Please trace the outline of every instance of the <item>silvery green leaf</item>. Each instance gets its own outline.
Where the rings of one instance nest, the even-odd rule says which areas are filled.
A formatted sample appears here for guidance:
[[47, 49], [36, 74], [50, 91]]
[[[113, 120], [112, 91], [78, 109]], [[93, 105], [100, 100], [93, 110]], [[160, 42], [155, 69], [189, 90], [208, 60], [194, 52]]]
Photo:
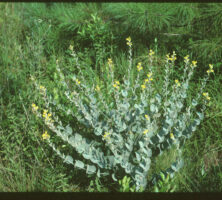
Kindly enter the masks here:
[[141, 158], [140, 154], [136, 152], [135, 154], [138, 162], [139, 160], [140, 162]]
[[96, 167], [93, 165], [87, 165], [86, 173], [89, 174], [94, 174], [96, 171]]
[[164, 136], [160, 136], [158, 133], [157, 136], [159, 138], [159, 142], [162, 143], [164, 140]]
[[135, 103], [134, 108], [140, 109], [140, 107], [137, 103], [136, 105]]
[[142, 141], [139, 141], [139, 145], [141, 149], [142, 147], [143, 149], [144, 145]]
[[177, 102], [177, 107], [181, 109], [183, 106], [184, 105], [180, 102]]
[[102, 134], [102, 129], [100, 127], [96, 127], [94, 130], [94, 133], [98, 136]]
[[151, 112], [158, 112], [158, 110], [157, 106], [156, 106], [153, 104], [151, 104], [150, 109]]
[[60, 126], [57, 126], [57, 129], [61, 130], [65, 130], [65, 129], [62, 125], [58, 125]]
[[[153, 150], [149, 149], [147, 151], [147, 156], [150, 157], [152, 156], [152, 151]], [[150, 162], [151, 162], [151, 161], [150, 160]]]
[[170, 104], [167, 100], [164, 104], [165, 107], [169, 106]]
[[155, 99], [153, 97], [150, 101], [150, 103], [154, 103], [155, 101]]
[[157, 136], [153, 136], [150, 141], [151, 144], [158, 144], [159, 142], [159, 138]]
[[73, 158], [72, 157], [68, 155], [68, 157], [67, 155], [64, 161], [65, 162], [69, 164], [73, 164]]
[[143, 171], [144, 173], [143, 168], [139, 167], [137, 167], [135, 171], [136, 174], [138, 175], [142, 175], [143, 177]]
[[100, 174], [100, 169], [98, 169], [97, 173], [97, 177], [100, 178], [101, 177]]
[[82, 161], [76, 160], [75, 163], [75, 167], [82, 169], [84, 169], [84, 163]]
[[75, 136], [75, 141], [78, 142], [82, 141], [82, 136], [80, 134], [76, 133]]
[[153, 115], [154, 118], [158, 118], [162, 115], [159, 113], [157, 113]]
[[161, 96], [158, 94], [156, 94], [156, 97], [155, 97], [159, 104], [161, 101]]
[[90, 159], [92, 156], [88, 154], [84, 153], [81, 155], [86, 159]]
[[197, 126], [198, 125], [200, 124], [200, 120], [199, 119], [195, 119], [194, 122]]
[[196, 128], [196, 126], [192, 126], [192, 131], [196, 131], [197, 126]]
[[132, 166], [128, 165], [127, 166], [125, 169], [126, 173], [130, 173], [131, 171], [131, 167]]
[[178, 170], [178, 169], [175, 163], [174, 162], [171, 166], [172, 169], [177, 172]]
[[183, 87], [186, 89], [188, 89], [188, 83], [184, 83]]
[[77, 148], [77, 150], [80, 154], [85, 150], [84, 145], [79, 145], [75, 148]]
[[194, 98], [192, 101], [192, 105], [195, 106], [197, 105], [197, 102]]
[[200, 120], [203, 120], [204, 116], [204, 114], [199, 112], [197, 112], [195, 113], [199, 116]]
[[75, 138], [76, 137], [72, 136], [69, 138], [69, 141], [74, 147], [75, 143]]
[[169, 118], [168, 118], [164, 121], [171, 126], [173, 125], [173, 120]]
[[121, 92], [123, 96], [123, 97], [127, 97], [128, 96], [128, 92], [126, 90], [122, 90]]
[[124, 80], [124, 83], [128, 86], [130, 83], [128, 80]]
[[186, 93], [182, 93], [181, 96], [182, 98], [186, 98], [187, 97]]
[[114, 181], [118, 181], [116, 178], [114, 173], [113, 172], [112, 177]]
[[129, 150], [131, 150], [131, 148], [129, 144], [127, 143], [125, 143], [126, 148]]
[[68, 124], [66, 127], [66, 130], [65, 130], [68, 135], [71, 135], [72, 133], [72, 129]]

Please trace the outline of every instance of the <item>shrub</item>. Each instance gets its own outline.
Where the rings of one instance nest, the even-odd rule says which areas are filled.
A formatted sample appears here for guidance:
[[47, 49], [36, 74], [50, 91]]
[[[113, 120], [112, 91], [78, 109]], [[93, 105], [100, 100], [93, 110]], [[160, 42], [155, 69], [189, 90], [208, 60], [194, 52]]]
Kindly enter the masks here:
[[[78, 74], [65, 76], [59, 66], [59, 62], [57, 59], [57, 75], [59, 79], [57, 86], [61, 85], [60, 91], [63, 91], [69, 103], [65, 105], [58, 104], [58, 96], [54, 97], [32, 77], [33, 80], [45, 103], [45, 107], [44, 112], [33, 103], [32, 110], [38, 117], [42, 119], [47, 127], [65, 142], [67, 142], [80, 155], [76, 159], [70, 155], [64, 155], [57, 147], [46, 130], [42, 136], [52, 148], [66, 163], [74, 165], [74, 167], [85, 170], [88, 175], [94, 174], [98, 177], [105, 176], [111, 176], [115, 181], [128, 174], [136, 186], [136, 191], [147, 187], [147, 177], [150, 167], [152, 157], [158, 156], [165, 150], [169, 149], [173, 146], [177, 148], [179, 155], [177, 161], [172, 164], [165, 172], [171, 176], [183, 165], [181, 152], [183, 144], [192, 134], [203, 119], [207, 103], [210, 99], [209, 94], [203, 91], [210, 74], [213, 70], [212, 64], [207, 72], [209, 74], [203, 79], [200, 90], [189, 106], [186, 100], [189, 84], [194, 70], [197, 65], [196, 61], [190, 62], [189, 56], [184, 57], [185, 66], [181, 80], [171, 80], [172, 72], [176, 58], [176, 52], [171, 55], [167, 55], [165, 67], [165, 76], [162, 89], [158, 92], [154, 89], [155, 81], [155, 70], [153, 67], [154, 52], [150, 49], [148, 54], [149, 66], [143, 66], [142, 62], [137, 63], [136, 68], [132, 58], [132, 42], [130, 37], [126, 38], [129, 49], [129, 65], [123, 79], [116, 80], [116, 67], [110, 57], [106, 66], [106, 79], [100, 81], [96, 75], [92, 83], [84, 77], [78, 58], [71, 45], [69, 50], [74, 59]], [[68, 115], [72, 116], [86, 128], [86, 132], [73, 133], [72, 124], [65, 126], [55, 113], [60, 110], [64, 112]], [[155, 183], [157, 179], [154, 177], [153, 182]]]

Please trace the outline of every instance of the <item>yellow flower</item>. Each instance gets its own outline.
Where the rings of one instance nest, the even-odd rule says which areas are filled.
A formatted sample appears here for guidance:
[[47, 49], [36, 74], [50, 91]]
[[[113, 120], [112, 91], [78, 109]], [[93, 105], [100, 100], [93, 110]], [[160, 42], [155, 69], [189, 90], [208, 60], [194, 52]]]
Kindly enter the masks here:
[[103, 137], [104, 139], [109, 138], [110, 140], [110, 137], [107, 137], [111, 134], [109, 132], [105, 132], [104, 136]]
[[188, 55], [184, 57], [184, 60], [186, 63], [189, 62], [189, 55]]
[[100, 91], [100, 87], [97, 85], [95, 90], [98, 91]]
[[108, 64], [111, 65], [113, 64], [113, 62], [111, 58], [108, 59]]
[[77, 79], [76, 78], [76, 83], [78, 84], [82, 83]]
[[173, 133], [170, 133], [170, 137], [173, 141], [175, 139]]
[[129, 35], [129, 37], [125, 39], [129, 42], [131, 42], [131, 37]]
[[154, 55], [154, 51], [150, 50], [149, 54], [150, 56]]
[[143, 131], [143, 133], [144, 135], [148, 133], [149, 130], [147, 129]]
[[149, 116], [147, 115], [145, 115], [145, 117], [148, 121], [149, 120]]
[[145, 83], [150, 81], [148, 80], [150, 79], [145, 79], [144, 83], [145, 81]]
[[131, 47], [132, 46], [131, 37], [127, 37], [129, 38], [126, 38], [127, 42], [127, 45]]
[[39, 87], [41, 92], [44, 93], [45, 93], [46, 89], [45, 87], [40, 85], [40, 87]]
[[146, 85], [141, 85], [142, 89], [144, 90], [146, 87]]
[[141, 66], [141, 62], [140, 61], [137, 65], [137, 70], [140, 71], [144, 68]]
[[119, 86], [117, 84], [113, 84], [113, 88], [114, 87], [118, 89], [119, 89]]
[[120, 82], [119, 81], [115, 81], [116, 84], [119, 85], [120, 85]]
[[168, 56], [171, 54], [168, 54], [166, 55], [167, 59], [167, 61], [174, 61], [178, 58], [176, 58], [176, 54], [174, 50], [173, 53], [172, 57]]
[[152, 72], [151, 72], [147, 74], [147, 76], [149, 79], [152, 75]]
[[180, 86], [181, 85], [178, 80], [175, 80], [175, 83], [178, 85], [176, 86]]
[[32, 102], [32, 107], [34, 111], [37, 111], [38, 110], [38, 106], [37, 106], [33, 103]]
[[197, 62], [197, 61], [192, 61], [192, 64], [195, 68], [197, 65], [196, 66]]
[[50, 136], [47, 132], [46, 130], [42, 135], [43, 140], [51, 138], [50, 137]]
[[203, 96], [208, 100], [210, 100], [209, 94], [207, 93], [203, 93]]
[[209, 64], [210, 69], [208, 70], [207, 71], [208, 75], [213, 72], [214, 72], [213, 67], [213, 65], [211, 64]]

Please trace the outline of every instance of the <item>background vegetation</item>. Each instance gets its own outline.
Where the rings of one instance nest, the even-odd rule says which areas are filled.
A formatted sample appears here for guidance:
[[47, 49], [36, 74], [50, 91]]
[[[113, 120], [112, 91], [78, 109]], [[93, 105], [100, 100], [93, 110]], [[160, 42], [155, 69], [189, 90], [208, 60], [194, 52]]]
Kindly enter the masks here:
[[[166, 182], [159, 191], [168, 191], [187, 192], [222, 191], [222, 133], [222, 95], [221, 91], [222, 81], [222, 40], [221, 36], [222, 26], [222, 4], [208, 3], [71, 3], [0, 3], [0, 191], [110, 191], [123, 191], [118, 184], [111, 184], [105, 180], [98, 180], [93, 177], [87, 178], [85, 174], [64, 164], [40, 138], [44, 128], [43, 124], [32, 115], [31, 104], [37, 101], [41, 104], [38, 95], [34, 90], [33, 83], [30, 79], [30, 75], [34, 75], [48, 90], [55, 94], [59, 91], [59, 87], [53, 90], [56, 80], [55, 73], [56, 59], [59, 59], [60, 65], [65, 73], [79, 73], [72, 65], [73, 61], [67, 52], [68, 46], [72, 44], [79, 57], [83, 69], [87, 77], [94, 76], [92, 69], [96, 70], [96, 76], [101, 77], [104, 71], [104, 64], [110, 56], [119, 68], [114, 72], [121, 77], [124, 72], [127, 50], [125, 43], [125, 38], [131, 36], [133, 43], [133, 55], [135, 60], [142, 59], [146, 57], [150, 48], [156, 51], [158, 55], [154, 64], [161, 80], [163, 69], [163, 59], [167, 53], [171, 53], [174, 49], [177, 54], [176, 69], [174, 73], [175, 79], [179, 77], [184, 56], [189, 54], [193, 60], [198, 60], [198, 67], [191, 84], [191, 91], [190, 96], [196, 92], [210, 62], [214, 65], [215, 73], [207, 84], [207, 91], [211, 97], [211, 102], [207, 109], [204, 121], [185, 146], [183, 153], [185, 162], [184, 168], [171, 180]], [[158, 173], [166, 167], [173, 158], [173, 152], [160, 156], [151, 171]], [[64, 112], [59, 113], [64, 123], [68, 122], [68, 118]], [[145, 191], [158, 191], [151, 186]], [[78, 123], [73, 121], [72, 127], [79, 127]], [[157, 89], [162, 86], [157, 84]], [[62, 103], [65, 99], [59, 99]]]

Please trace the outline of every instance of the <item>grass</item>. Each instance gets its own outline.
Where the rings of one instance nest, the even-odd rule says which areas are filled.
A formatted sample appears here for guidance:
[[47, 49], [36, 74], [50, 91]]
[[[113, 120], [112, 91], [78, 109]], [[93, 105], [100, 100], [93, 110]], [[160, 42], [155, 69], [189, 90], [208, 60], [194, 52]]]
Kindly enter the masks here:
[[[40, 137], [45, 128], [40, 121], [36, 120], [31, 111], [31, 103], [39, 100], [36, 93], [33, 89], [33, 84], [30, 79], [30, 75], [35, 75], [39, 82], [43, 83], [51, 91], [53, 91], [55, 66], [55, 60], [59, 59], [60, 65], [65, 73], [76, 73], [76, 69], [73, 68], [73, 61], [64, 50], [69, 44], [66, 40], [63, 44], [63, 40], [59, 46], [51, 41], [50, 45], [45, 43], [47, 39], [51, 36], [55, 38], [59, 38], [59, 30], [54, 27], [50, 28], [47, 20], [40, 25], [33, 25], [31, 21], [24, 20], [18, 8], [25, 9], [28, 5], [8, 3], [0, 3], [0, 10], [0, 120], [0, 191], [9, 192], [46, 191], [71, 191], [75, 192], [84, 191], [118, 191], [118, 185], [113, 184], [109, 186], [111, 180], [100, 180], [100, 184], [92, 177], [87, 178], [84, 173], [70, 167], [66, 165], [54, 155], [49, 147], [44, 144]], [[212, 98], [211, 103], [206, 111], [206, 116], [203, 122], [191, 138], [186, 144], [183, 151], [185, 162], [184, 168], [176, 174], [171, 184], [176, 186], [176, 191], [188, 192], [221, 191], [222, 187], [222, 171], [221, 167], [222, 159], [221, 127], [222, 121], [222, 97], [220, 92], [220, 87], [222, 76], [216, 72], [207, 85], [207, 91]], [[157, 172], [169, 166], [175, 155], [175, 151], [171, 150], [158, 157], [155, 165], [152, 166], [150, 173]], [[91, 74], [92, 70], [89, 66], [93, 67], [95, 62], [85, 51], [80, 52], [81, 63], [89, 77], [98, 76], [98, 79], [105, 81], [101, 75], [102, 68], [98, 70], [97, 74]], [[127, 61], [126, 54], [119, 52], [113, 54], [113, 61], [115, 64], [115, 72], [117, 76], [123, 77]], [[199, 73], [197, 71], [191, 85], [191, 92], [189, 98], [195, 93], [198, 86]], [[135, 63], [145, 57], [147, 53], [136, 53]], [[156, 65], [159, 81], [163, 75], [163, 69]], [[157, 82], [156, 89], [161, 88], [161, 82]], [[62, 120], [66, 120], [65, 114], [60, 113]], [[72, 126], [77, 128], [78, 124], [74, 121]], [[162, 63], [161, 55], [156, 62]], [[158, 49], [160, 55], [165, 53]], [[142, 46], [140, 52], [145, 52]], [[177, 70], [173, 76], [177, 77]], [[145, 191], [152, 191], [151, 187]], [[34, 16], [34, 19], [39, 19]]]

